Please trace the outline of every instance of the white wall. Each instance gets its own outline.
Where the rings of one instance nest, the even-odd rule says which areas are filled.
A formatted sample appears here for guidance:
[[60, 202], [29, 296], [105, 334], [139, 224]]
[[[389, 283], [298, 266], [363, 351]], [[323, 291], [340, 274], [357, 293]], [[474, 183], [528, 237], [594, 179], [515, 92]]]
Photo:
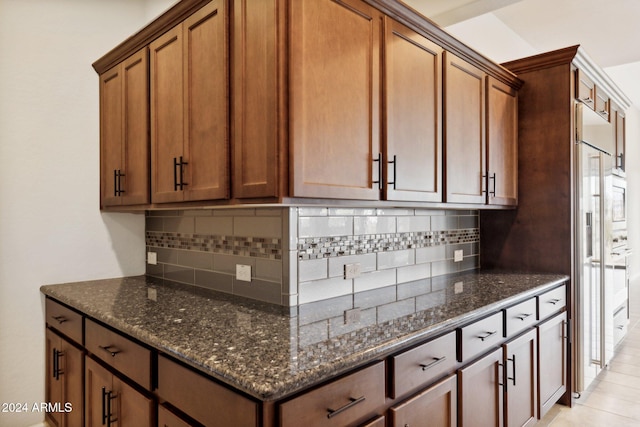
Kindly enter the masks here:
[[[98, 78], [90, 64], [173, 3], [167, 0], [0, 0], [0, 367], [0, 402], [38, 403], [44, 400], [44, 330], [43, 299], [39, 292], [40, 285], [144, 273], [144, 215], [101, 214], [99, 210], [99, 139]], [[36, 413], [10, 414], [0, 412], [0, 426], [28, 426], [41, 422], [44, 415]]]

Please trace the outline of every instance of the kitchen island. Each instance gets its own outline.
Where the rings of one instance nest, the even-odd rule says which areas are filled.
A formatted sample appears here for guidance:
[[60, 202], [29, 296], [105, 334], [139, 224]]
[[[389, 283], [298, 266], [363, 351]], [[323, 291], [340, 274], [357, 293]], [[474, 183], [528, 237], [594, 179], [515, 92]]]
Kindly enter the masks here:
[[[281, 402], [354, 370], [390, 358], [394, 355], [454, 331], [458, 332], [455, 370], [473, 359], [461, 356], [463, 328], [497, 313], [504, 317], [504, 328], [496, 345], [510, 338], [507, 314], [510, 308], [556, 289], [568, 279], [563, 275], [481, 272], [444, 276], [289, 308], [272, 305], [191, 286], [168, 282], [143, 276], [42, 286], [42, 293], [62, 306], [81, 314], [85, 321], [85, 344], [89, 322], [124, 335], [150, 350], [152, 371], [158, 366], [158, 358], [170, 360], [206, 376], [258, 403], [271, 403], [258, 411], [263, 425], [267, 425], [266, 419], [279, 419], [276, 402]], [[152, 372], [148, 389], [150, 398], [154, 398], [157, 376]], [[386, 407], [405, 395], [386, 398]], [[534, 323], [541, 319], [539, 306], [533, 316]], [[57, 322], [46, 319], [54, 329]], [[116, 355], [96, 356], [117, 359]], [[528, 320], [522, 325], [533, 326]]]

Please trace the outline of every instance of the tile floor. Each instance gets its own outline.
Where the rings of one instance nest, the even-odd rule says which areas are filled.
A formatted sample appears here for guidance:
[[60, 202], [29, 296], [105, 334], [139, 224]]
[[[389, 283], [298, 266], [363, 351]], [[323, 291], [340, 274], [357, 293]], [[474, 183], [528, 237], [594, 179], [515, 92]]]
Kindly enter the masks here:
[[640, 282], [631, 286], [632, 295], [631, 299], [629, 332], [624, 340], [617, 349], [614, 357], [607, 370], [603, 372], [580, 398], [574, 401], [574, 406], [570, 409], [561, 405], [555, 405], [534, 427], [563, 427], [567, 426], [594, 427], [603, 427], [640, 426], [640, 299]]

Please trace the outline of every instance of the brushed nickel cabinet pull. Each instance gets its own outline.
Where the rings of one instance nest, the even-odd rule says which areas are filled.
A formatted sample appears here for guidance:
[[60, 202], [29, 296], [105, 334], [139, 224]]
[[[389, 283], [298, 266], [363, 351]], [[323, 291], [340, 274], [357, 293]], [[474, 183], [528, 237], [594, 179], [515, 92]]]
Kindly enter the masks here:
[[327, 418], [331, 418], [339, 414], [364, 401], [365, 401], [365, 396], [362, 396], [358, 398], [349, 398], [350, 402], [343, 406], [339, 408], [334, 410], [330, 408], [327, 409], [328, 415], [327, 413]]

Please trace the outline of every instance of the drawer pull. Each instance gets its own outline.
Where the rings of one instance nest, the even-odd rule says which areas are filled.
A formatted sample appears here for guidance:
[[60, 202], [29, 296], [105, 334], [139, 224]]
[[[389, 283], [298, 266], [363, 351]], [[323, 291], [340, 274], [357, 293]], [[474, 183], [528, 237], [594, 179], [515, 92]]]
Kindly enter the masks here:
[[432, 357], [433, 361], [427, 364], [420, 364], [420, 368], [421, 367], [423, 371], [425, 371], [434, 366], [446, 360], [446, 356], [441, 356], [443, 357]]
[[561, 301], [561, 299], [551, 299], [553, 300], [550, 300], [547, 302], [553, 305], [557, 305], [556, 304]]
[[339, 414], [364, 401], [365, 401], [365, 396], [362, 396], [358, 398], [350, 398], [350, 402], [343, 406], [335, 410], [328, 408], [327, 411], [328, 411], [327, 418], [331, 418]]
[[101, 349], [111, 354], [112, 357], [115, 357], [117, 353], [118, 354], [122, 352], [122, 351], [115, 348], [111, 345], [107, 345], [109, 346], [99, 346]]
[[622, 330], [623, 330], [625, 326], [623, 325], [619, 325], [618, 324], [617, 329]]
[[61, 316], [52, 316], [52, 318], [58, 322], [60, 324], [67, 322], [69, 320], [65, 317], [60, 315]]
[[518, 316], [514, 316], [517, 318], [522, 321], [523, 321], [527, 318], [531, 316], [533, 313], [525, 313]]
[[497, 333], [497, 329], [496, 331], [491, 332], [487, 332], [485, 333], [487, 334], [483, 335], [477, 337], [480, 338], [484, 343], [485, 339], [486, 339]]

